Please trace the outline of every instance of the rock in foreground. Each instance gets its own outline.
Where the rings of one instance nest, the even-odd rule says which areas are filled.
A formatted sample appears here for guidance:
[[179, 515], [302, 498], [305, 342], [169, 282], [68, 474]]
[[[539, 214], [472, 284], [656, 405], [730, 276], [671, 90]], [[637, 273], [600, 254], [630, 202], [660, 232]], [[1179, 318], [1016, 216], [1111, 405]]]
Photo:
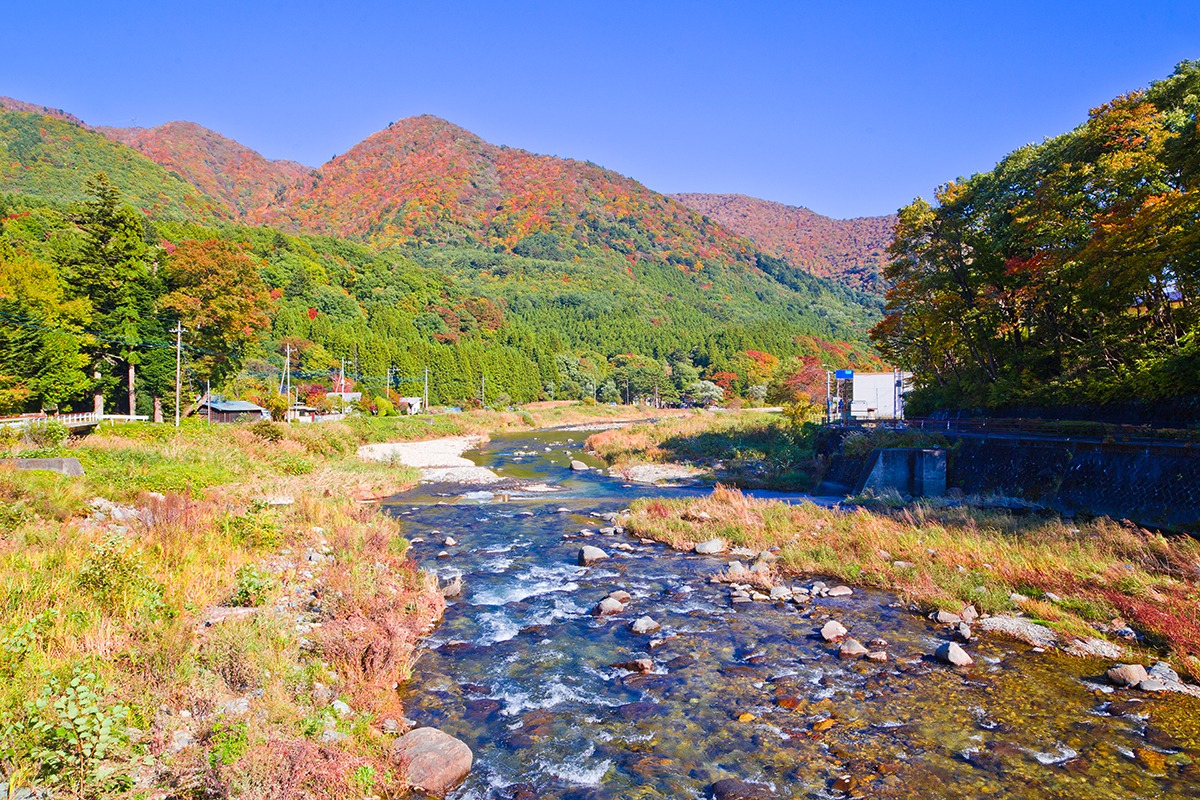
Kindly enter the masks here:
[[474, 755], [465, 743], [437, 729], [425, 727], [416, 729], [399, 738], [392, 747], [392, 758], [402, 769], [409, 783], [414, 787], [439, 797], [463, 780], [470, 771]]
[[973, 664], [973, 660], [957, 643], [947, 642], [938, 647], [935, 654], [938, 659], [946, 663], [956, 666], [969, 666]]
[[582, 566], [589, 566], [598, 561], [610, 558], [606, 552], [599, 548], [589, 545], [581, 548], [578, 555], [578, 563]]

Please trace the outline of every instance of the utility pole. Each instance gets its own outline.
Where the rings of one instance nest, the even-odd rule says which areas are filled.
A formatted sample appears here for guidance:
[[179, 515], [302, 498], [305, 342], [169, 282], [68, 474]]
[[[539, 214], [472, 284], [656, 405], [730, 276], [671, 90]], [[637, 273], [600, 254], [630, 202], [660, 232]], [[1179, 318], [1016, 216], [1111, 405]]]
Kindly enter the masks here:
[[427, 414], [429, 407], [429, 370], [427, 366], [424, 370], [424, 380], [423, 403], [423, 412]]
[[826, 424], [831, 424], [832, 420], [831, 391], [831, 374], [829, 370], [826, 370]]
[[181, 321], [177, 321], [177, 327], [171, 332], [175, 332], [177, 336], [176, 351], [176, 368], [175, 391], [175, 426], [177, 429], [180, 425], [181, 382], [181, 336], [184, 331]]
[[481, 403], [481, 407], [486, 407], [485, 392], [485, 376], [481, 371], [481, 392], [480, 397]]
[[206, 378], [206, 390], [205, 394], [206, 398], [207, 416], [207, 421], [210, 425], [212, 421], [211, 419], [212, 401], [211, 395], [210, 380]]
[[291, 390], [291, 367], [290, 354], [291, 352], [290, 343], [285, 343], [285, 363], [283, 373], [281, 376], [281, 392], [285, 397], [285, 421], [290, 420]]
[[339, 389], [339, 412], [344, 414], [345, 398], [345, 393], [346, 389], [345, 384], [345, 357], [342, 357], [341, 362]]

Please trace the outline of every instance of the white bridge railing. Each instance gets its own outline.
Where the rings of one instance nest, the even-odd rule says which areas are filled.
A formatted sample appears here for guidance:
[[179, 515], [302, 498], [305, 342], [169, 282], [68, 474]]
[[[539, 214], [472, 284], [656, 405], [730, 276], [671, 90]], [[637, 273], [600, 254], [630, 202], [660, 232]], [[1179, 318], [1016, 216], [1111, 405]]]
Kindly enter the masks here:
[[143, 415], [122, 415], [112, 414], [98, 415], [93, 412], [81, 412], [57, 415], [33, 414], [5, 417], [0, 417], [0, 427], [39, 427], [45, 425], [48, 421], [53, 420], [60, 422], [69, 428], [96, 427], [103, 421], [120, 422], [147, 421], [150, 417]]

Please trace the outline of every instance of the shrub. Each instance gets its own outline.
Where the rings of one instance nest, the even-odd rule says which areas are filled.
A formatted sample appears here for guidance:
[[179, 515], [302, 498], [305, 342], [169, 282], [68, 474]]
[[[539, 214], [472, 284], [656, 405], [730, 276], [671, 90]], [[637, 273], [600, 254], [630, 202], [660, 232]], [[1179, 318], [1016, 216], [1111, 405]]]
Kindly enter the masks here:
[[277, 466], [284, 475], [304, 475], [312, 473], [315, 468], [313, 462], [298, 455], [291, 453], [281, 453], [276, 459]]
[[66, 425], [56, 419], [47, 419], [44, 424], [31, 426], [25, 436], [26, 441], [34, 447], [37, 455], [52, 456], [59, 452], [69, 437], [70, 432]]
[[282, 541], [282, 532], [272, 516], [262, 513], [251, 512], [241, 516], [227, 518], [228, 529], [237, 543], [243, 546], [268, 549], [278, 547]]
[[129, 713], [123, 705], [108, 705], [96, 675], [77, 666], [67, 686], [52, 678], [38, 698], [25, 704], [25, 718], [6, 731], [6, 738], [29, 737], [33, 743], [30, 754], [40, 765], [45, 780], [52, 784], [66, 785], [79, 797], [94, 794], [117, 776], [116, 767], [104, 764], [123, 740], [122, 722]]
[[109, 534], [102, 542], [91, 545], [91, 555], [83, 561], [77, 580], [78, 585], [104, 604], [109, 605], [132, 590], [140, 588], [144, 582], [144, 570], [139, 558], [129, 551], [129, 542], [120, 534]]
[[284, 431], [280, 426], [269, 420], [259, 420], [249, 426], [250, 431], [263, 440], [274, 443], [281, 441], [284, 437]]
[[276, 584], [275, 579], [268, 573], [251, 564], [246, 564], [239, 568], [235, 576], [235, 590], [230, 603], [235, 606], [246, 607], [256, 607], [262, 605], [274, 589]]

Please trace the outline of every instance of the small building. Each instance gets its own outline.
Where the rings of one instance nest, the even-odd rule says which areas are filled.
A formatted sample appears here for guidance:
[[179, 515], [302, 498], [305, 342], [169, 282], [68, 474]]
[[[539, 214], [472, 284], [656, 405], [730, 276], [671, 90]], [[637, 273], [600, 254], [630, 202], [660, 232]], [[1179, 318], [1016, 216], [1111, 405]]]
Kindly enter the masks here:
[[422, 398], [418, 396], [419, 397], [401, 397], [400, 402], [405, 406], [405, 412], [409, 415], [414, 415], [422, 413]]
[[362, 392], [340, 391], [333, 391], [325, 394], [326, 399], [331, 408], [340, 411], [348, 410], [352, 405], [362, 400]]
[[849, 410], [851, 419], [858, 421], [883, 420], [899, 420], [904, 418], [904, 398], [911, 388], [912, 373], [895, 371], [880, 373], [852, 373], [851, 399]]
[[209, 419], [214, 423], [228, 423], [251, 422], [270, 418], [270, 412], [266, 409], [251, 402], [239, 400], [226, 400], [219, 397], [203, 398], [195, 409], [194, 416]]

